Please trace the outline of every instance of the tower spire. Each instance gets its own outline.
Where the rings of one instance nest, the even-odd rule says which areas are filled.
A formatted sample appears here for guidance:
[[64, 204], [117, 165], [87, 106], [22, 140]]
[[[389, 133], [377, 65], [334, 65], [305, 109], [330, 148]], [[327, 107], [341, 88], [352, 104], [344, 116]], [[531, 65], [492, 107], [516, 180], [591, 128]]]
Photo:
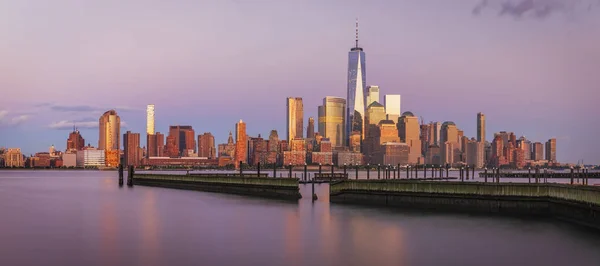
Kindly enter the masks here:
[[359, 32], [359, 25], [358, 18], [356, 18], [356, 32], [355, 47], [358, 48]]

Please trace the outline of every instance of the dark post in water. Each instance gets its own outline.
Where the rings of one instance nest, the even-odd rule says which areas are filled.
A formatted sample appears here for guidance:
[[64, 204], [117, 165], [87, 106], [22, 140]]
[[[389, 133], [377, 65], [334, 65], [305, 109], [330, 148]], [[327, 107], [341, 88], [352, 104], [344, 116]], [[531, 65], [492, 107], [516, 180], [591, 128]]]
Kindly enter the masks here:
[[134, 166], [129, 166], [128, 176], [127, 185], [131, 187], [133, 186], [134, 169]]
[[119, 176], [119, 186], [122, 186], [124, 182], [123, 177], [124, 172], [123, 165], [121, 164], [119, 164], [118, 172]]

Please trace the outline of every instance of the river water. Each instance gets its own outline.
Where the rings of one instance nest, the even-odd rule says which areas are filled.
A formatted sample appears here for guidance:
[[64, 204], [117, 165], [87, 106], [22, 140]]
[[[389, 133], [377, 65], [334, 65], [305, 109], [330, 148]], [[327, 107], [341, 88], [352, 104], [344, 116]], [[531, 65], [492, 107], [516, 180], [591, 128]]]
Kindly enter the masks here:
[[310, 199], [310, 185], [300, 186], [304, 198], [294, 203], [242, 196], [139, 186], [131, 188], [118, 186], [116, 172], [94, 171], [0, 171], [0, 265], [295, 265], [561, 265], [600, 266], [600, 233], [553, 220], [524, 219], [408, 211], [395, 209], [329, 204], [328, 199], [328, 188], [326, 184], [316, 185], [319, 200], [313, 203]]

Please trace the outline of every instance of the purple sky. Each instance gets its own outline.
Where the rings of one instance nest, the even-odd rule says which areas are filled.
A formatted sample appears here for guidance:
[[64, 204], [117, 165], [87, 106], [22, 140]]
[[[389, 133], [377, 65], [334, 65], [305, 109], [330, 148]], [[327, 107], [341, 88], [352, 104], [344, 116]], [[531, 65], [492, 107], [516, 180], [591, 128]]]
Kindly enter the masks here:
[[248, 134], [268, 136], [271, 129], [277, 129], [281, 137], [285, 137], [285, 96], [304, 97], [305, 119], [317, 115], [317, 107], [325, 96], [346, 96], [347, 52], [354, 43], [354, 19], [360, 18], [360, 44], [366, 51], [367, 83], [380, 86], [382, 94], [402, 94], [402, 111], [412, 111], [427, 122], [452, 120], [469, 136], [475, 136], [477, 111], [487, 114], [487, 139], [502, 129], [541, 143], [554, 136], [558, 139], [558, 160], [566, 162], [600, 163], [599, 135], [600, 71], [600, 7], [597, 0], [591, 0], [573, 9], [562, 4], [576, 1], [547, 0], [548, 6], [531, 0], [512, 1], [514, 6], [490, 0], [485, 7], [477, 0], [329, 1], [238, 0], [234, 1], [137, 1], [80, 1], [76, 0], [30, 1], [0, 1], [0, 146], [22, 148], [27, 154], [46, 150], [51, 143], [63, 151], [72, 121], [77, 121], [87, 142], [97, 146], [97, 120], [103, 111], [115, 108], [127, 126], [123, 130], [145, 133], [145, 105], [156, 104], [157, 131], [166, 132], [170, 124], [190, 124], [198, 133], [213, 132], [218, 143], [225, 142], [229, 132], [240, 118], [247, 122]]

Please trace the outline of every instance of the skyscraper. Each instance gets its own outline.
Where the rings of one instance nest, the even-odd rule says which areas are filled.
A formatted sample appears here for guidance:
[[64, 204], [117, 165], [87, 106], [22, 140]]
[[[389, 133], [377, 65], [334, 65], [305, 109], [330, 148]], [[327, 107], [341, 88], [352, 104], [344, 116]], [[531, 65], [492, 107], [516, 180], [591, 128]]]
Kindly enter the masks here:
[[329, 138], [330, 141], [333, 147], [339, 147], [343, 146], [346, 140], [345, 129], [345, 123], [346, 101], [345, 99], [337, 97], [328, 96], [323, 99], [323, 105], [318, 107], [318, 113], [319, 117], [318, 126], [319, 134], [325, 138]]
[[366, 100], [365, 96], [366, 74], [365, 54], [362, 48], [358, 46], [358, 19], [356, 22], [356, 34], [355, 47], [351, 48], [348, 55], [348, 74], [347, 97], [346, 121], [345, 142], [346, 146], [349, 145], [352, 132], [356, 132], [362, 136], [364, 132], [364, 120], [365, 104]]
[[306, 138], [313, 139], [314, 139], [315, 136], [313, 135], [315, 134], [314, 127], [314, 119], [313, 117], [309, 117], [308, 121], [307, 132]]
[[244, 123], [240, 118], [240, 120], [236, 125], [236, 140], [235, 161], [235, 165], [239, 167], [240, 162], [245, 163], [247, 163], [247, 153], [248, 149], [247, 144], [246, 123]]
[[554, 138], [547, 140], [546, 144], [546, 160], [550, 162], [557, 162], [556, 157], [556, 139]]
[[216, 157], [215, 140], [213, 135], [208, 132], [201, 135], [198, 135], [198, 156], [201, 157], [205, 157], [211, 159], [217, 158]]
[[401, 96], [399, 95], [385, 95], [384, 100], [385, 110], [386, 112], [387, 120], [391, 120], [395, 123], [397, 123], [399, 118], [401, 114]]
[[367, 98], [366, 105], [367, 109], [373, 102], [380, 102], [379, 97], [379, 93], [380, 91], [379, 86], [373, 85], [367, 87]]
[[442, 124], [440, 137], [441, 159], [442, 164], [448, 164], [452, 165], [454, 162], [455, 149], [456, 150], [459, 144], [458, 139], [458, 130], [454, 122], [447, 121]]
[[124, 153], [124, 166], [139, 166], [142, 157], [140, 145], [140, 133], [133, 133], [128, 131], [123, 135]]
[[150, 105], [147, 105], [147, 134], [152, 135], [155, 133], [155, 122], [154, 107], [156, 107], [152, 104], [148, 104]]
[[486, 139], [485, 138], [486, 131], [485, 130], [485, 116], [483, 113], [479, 112], [477, 115], [477, 141], [480, 142], [485, 143]]
[[67, 147], [66, 151], [68, 152], [72, 152], [80, 150], [82, 150], [85, 145], [85, 142], [83, 138], [78, 130], [74, 128], [73, 132], [70, 133], [67, 142]]
[[[177, 148], [179, 155], [185, 157], [190, 156], [191, 153], [195, 153], [196, 149], [195, 133], [192, 126], [186, 125], [177, 125], [175, 126], [170, 126], [169, 131], [169, 137], [173, 137], [175, 140], [175, 144]], [[174, 156], [172, 153], [170, 156]]]
[[102, 115], [99, 120], [99, 137], [98, 150], [120, 150], [120, 118], [115, 110], [109, 110]]
[[410, 148], [409, 155], [409, 163], [414, 164], [418, 163], [421, 156], [421, 151], [420, 128], [417, 117], [411, 112], [404, 112], [399, 119], [397, 124], [398, 132], [401, 142], [408, 144]]
[[289, 141], [295, 138], [303, 138], [303, 105], [302, 98], [298, 97], [287, 97], [287, 111], [286, 115], [287, 125], [287, 136]]
[[[164, 156], [164, 152], [165, 140], [164, 134], [159, 133], [161, 132], [155, 132], [157, 133], [150, 135], [149, 133], [147, 136], [147, 151], [146, 155], [148, 158], [151, 157], [160, 157]], [[174, 152], [177, 153], [179, 152]]]
[[543, 150], [543, 144], [539, 142], [535, 142], [532, 146], [533, 146], [532, 155], [532, 160], [537, 161], [543, 160], [544, 151]]

